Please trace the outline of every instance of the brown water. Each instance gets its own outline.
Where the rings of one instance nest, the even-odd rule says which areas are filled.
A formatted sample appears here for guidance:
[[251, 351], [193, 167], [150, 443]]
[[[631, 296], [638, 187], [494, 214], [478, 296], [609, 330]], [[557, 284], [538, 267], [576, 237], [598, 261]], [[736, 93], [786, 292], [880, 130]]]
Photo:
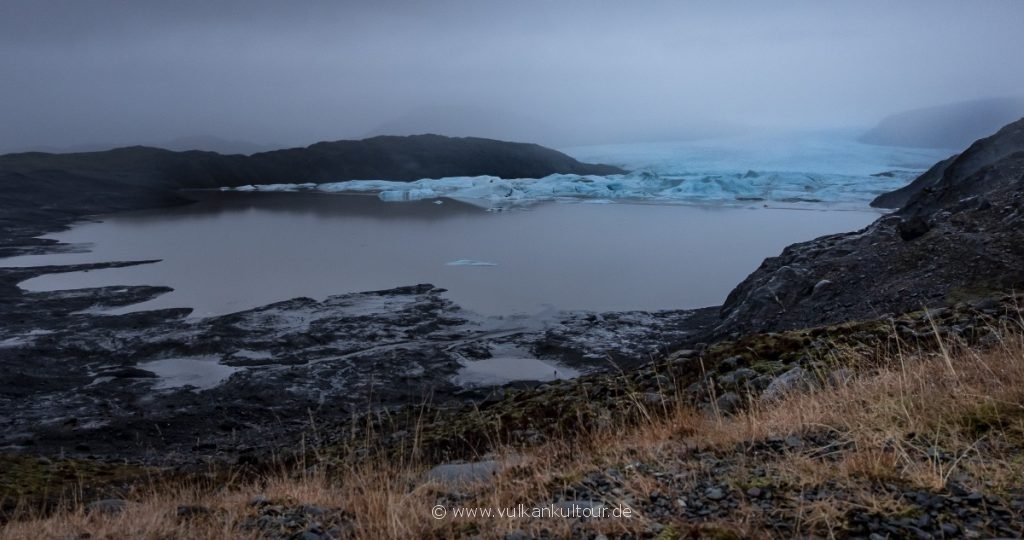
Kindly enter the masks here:
[[[595, 310], [674, 309], [716, 305], [766, 257], [777, 255], [786, 245], [825, 234], [856, 230], [879, 216], [873, 211], [809, 210], [642, 204], [586, 204], [544, 203], [524, 209], [492, 212], [452, 200], [388, 203], [371, 196], [306, 193], [209, 193], [197, 205], [114, 215], [49, 236], [65, 242], [91, 244], [89, 253], [18, 257], [0, 261], [6, 267], [158, 258], [160, 263], [133, 267], [46, 275], [21, 283], [22, 288], [35, 291], [114, 285], [167, 285], [176, 290], [149, 302], [132, 306], [131, 310], [192, 306], [200, 316], [232, 312], [299, 296], [320, 297], [428, 282], [449, 289], [448, 296], [463, 306], [485, 314], [532, 313], [546, 308]], [[449, 265], [460, 259], [494, 264], [486, 266]]]

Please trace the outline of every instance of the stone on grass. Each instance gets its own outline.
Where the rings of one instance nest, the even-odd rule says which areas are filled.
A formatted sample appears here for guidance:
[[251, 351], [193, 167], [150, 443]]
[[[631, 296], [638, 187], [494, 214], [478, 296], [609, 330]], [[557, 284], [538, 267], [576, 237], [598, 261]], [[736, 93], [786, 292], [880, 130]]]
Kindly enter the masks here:
[[814, 387], [813, 379], [808, 371], [800, 367], [794, 367], [773, 380], [764, 391], [761, 396], [763, 401], [776, 401], [793, 392], [808, 390]]
[[125, 510], [128, 503], [122, 499], [103, 499], [88, 504], [85, 509], [87, 514], [95, 514], [114, 515], [119, 514]]
[[426, 474], [427, 481], [435, 481], [447, 486], [457, 486], [474, 483], [488, 481], [499, 471], [499, 463], [493, 459], [474, 462], [440, 464], [429, 470]]
[[727, 392], [719, 397], [716, 401], [717, 410], [722, 414], [730, 414], [739, 409], [742, 404], [742, 398], [737, 394], [733, 392]]

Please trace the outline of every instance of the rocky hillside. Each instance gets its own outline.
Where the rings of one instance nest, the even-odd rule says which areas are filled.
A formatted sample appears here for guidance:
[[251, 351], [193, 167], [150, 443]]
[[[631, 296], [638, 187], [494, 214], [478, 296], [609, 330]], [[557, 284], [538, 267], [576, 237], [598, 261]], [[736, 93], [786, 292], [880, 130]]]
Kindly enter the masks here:
[[827, 236], [787, 247], [780, 256], [766, 259], [759, 268], [731, 292], [721, 310], [723, 321], [715, 331], [719, 335], [798, 328], [897, 313], [985, 294], [989, 291], [1019, 289], [1024, 281], [1024, 120], [1019, 120], [987, 138], [978, 141], [960, 155], [941, 163], [899, 193], [907, 201], [897, 213], [883, 217], [861, 231]]
[[[969, 178], [983, 168], [991, 166], [1004, 158], [1024, 149], [1024, 126], [1018, 121], [1006, 126], [993, 135], [976, 141], [966, 151], [939, 162], [910, 184], [900, 189], [880, 195], [870, 204], [875, 207], [900, 209], [923, 191], [934, 193], [938, 191], [949, 192], [954, 197], [961, 197], [967, 193], [976, 194], [983, 192], [991, 187], [987, 182], [968, 182]], [[953, 191], [949, 191], [950, 186], [957, 186]]]

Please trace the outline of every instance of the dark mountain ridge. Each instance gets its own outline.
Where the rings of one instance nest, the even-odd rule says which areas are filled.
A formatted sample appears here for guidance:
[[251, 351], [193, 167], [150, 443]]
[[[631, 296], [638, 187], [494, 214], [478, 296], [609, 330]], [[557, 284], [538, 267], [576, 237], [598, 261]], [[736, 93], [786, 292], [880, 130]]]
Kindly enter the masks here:
[[304, 148], [293, 148], [256, 153], [248, 156], [239, 154], [225, 155], [207, 151], [192, 150], [179, 152], [144, 146], [123, 147], [106, 151], [63, 154], [32, 152], [0, 155], [0, 173], [34, 174], [43, 171], [60, 171], [70, 174], [152, 187], [203, 188], [267, 183], [340, 181], [358, 179], [379, 179], [403, 181], [450, 176], [492, 175], [507, 178], [535, 178], [557, 173], [608, 175], [626, 172], [614, 166], [582, 163], [563, 153], [534, 144], [509, 142], [471, 137], [457, 138], [434, 135], [380, 136], [367, 139], [320, 142]]
[[62, 154], [31, 152], [0, 155], [0, 247], [16, 245], [12, 237], [39, 234], [83, 215], [165, 206], [187, 202], [179, 192], [183, 189], [204, 189], [252, 184], [326, 182], [365, 179], [409, 181], [425, 178], [490, 175], [506, 178], [539, 178], [557, 173], [605, 175], [626, 172], [614, 166], [583, 163], [563, 153], [534, 144], [468, 137], [456, 138], [434, 135], [380, 136], [367, 139], [323, 142], [303, 148], [293, 148], [246, 155], [226, 155], [205, 151], [174, 151], [137, 145], [105, 151]]

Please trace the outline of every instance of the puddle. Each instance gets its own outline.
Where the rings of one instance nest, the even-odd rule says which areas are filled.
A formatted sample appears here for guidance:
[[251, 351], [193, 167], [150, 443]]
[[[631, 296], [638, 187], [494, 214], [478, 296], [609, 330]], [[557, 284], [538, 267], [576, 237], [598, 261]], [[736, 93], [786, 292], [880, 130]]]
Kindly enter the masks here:
[[203, 390], [215, 387], [225, 381], [234, 373], [240, 370], [239, 368], [223, 365], [215, 355], [207, 357], [179, 358], [164, 359], [138, 364], [139, 368], [155, 373], [160, 378], [152, 388], [160, 390], [178, 388], [189, 386], [199, 390]]
[[498, 357], [489, 359], [463, 362], [463, 367], [453, 378], [454, 383], [464, 386], [475, 386], [498, 385], [516, 381], [539, 381], [543, 382], [562, 379], [571, 379], [582, 375], [579, 371], [563, 366], [531, 358]]

